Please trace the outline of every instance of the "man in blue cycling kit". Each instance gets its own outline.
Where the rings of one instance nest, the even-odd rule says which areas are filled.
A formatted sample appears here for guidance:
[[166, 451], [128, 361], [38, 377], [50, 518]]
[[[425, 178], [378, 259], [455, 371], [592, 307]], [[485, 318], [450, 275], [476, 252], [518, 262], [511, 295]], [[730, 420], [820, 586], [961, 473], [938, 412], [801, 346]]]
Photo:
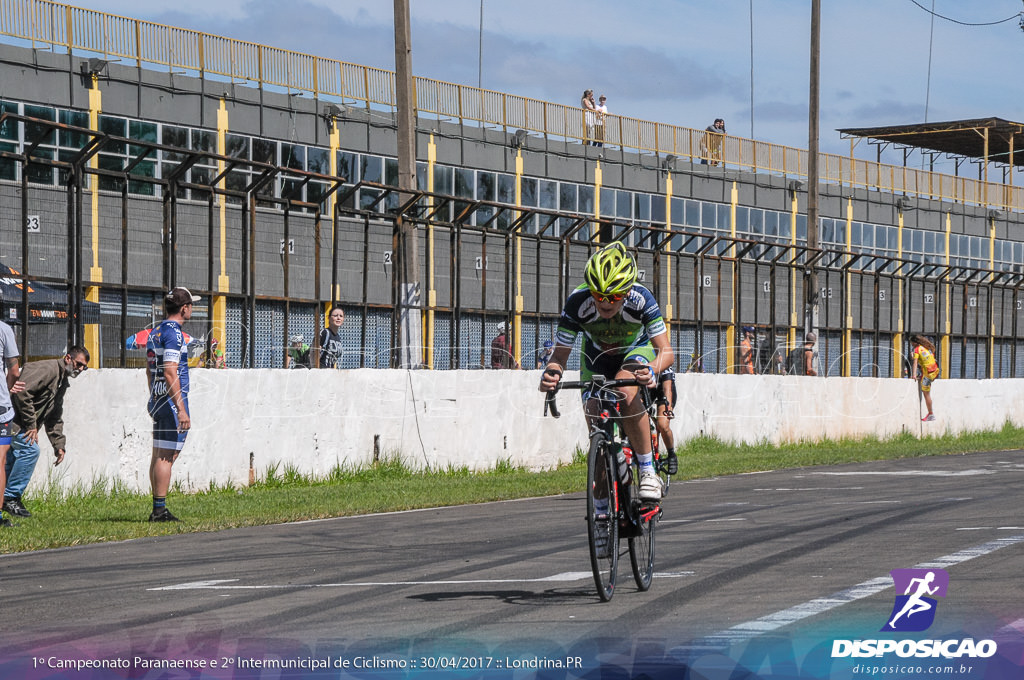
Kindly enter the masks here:
[[148, 411], [153, 420], [153, 444], [150, 473], [153, 496], [153, 508], [149, 522], [175, 522], [180, 521], [166, 508], [166, 497], [170, 487], [172, 468], [178, 457], [191, 427], [188, 405], [189, 379], [187, 343], [181, 325], [191, 318], [194, 303], [200, 301], [185, 288], [175, 287], [164, 297], [166, 317], [151, 333], [147, 341], [147, 375], [150, 391]]
[[[614, 242], [593, 254], [587, 264], [584, 277], [586, 282], [571, 293], [565, 303], [558, 326], [553, 354], [543, 373], [539, 388], [543, 393], [556, 389], [577, 335], [582, 332], [584, 336], [581, 380], [587, 380], [596, 373], [612, 379], [636, 378], [654, 387], [659, 373], [673, 366], [674, 357], [665, 323], [659, 305], [649, 290], [636, 282], [637, 270], [635, 262], [622, 243]], [[638, 459], [640, 470], [640, 499], [655, 502], [662, 498], [662, 484], [653, 466], [648, 416], [635, 387], [623, 388], [622, 426]], [[588, 420], [597, 414], [597, 402], [584, 393], [585, 409]]]

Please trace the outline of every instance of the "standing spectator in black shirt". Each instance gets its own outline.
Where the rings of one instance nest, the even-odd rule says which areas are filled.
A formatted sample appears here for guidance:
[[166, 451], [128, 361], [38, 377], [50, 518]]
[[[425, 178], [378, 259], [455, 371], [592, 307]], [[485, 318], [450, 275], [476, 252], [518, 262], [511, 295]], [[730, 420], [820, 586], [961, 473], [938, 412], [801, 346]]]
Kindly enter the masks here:
[[345, 312], [339, 304], [333, 304], [328, 316], [328, 326], [321, 330], [319, 337], [319, 343], [318, 368], [338, 368], [341, 359], [342, 347], [342, 341], [340, 335], [340, 329], [345, 317]]

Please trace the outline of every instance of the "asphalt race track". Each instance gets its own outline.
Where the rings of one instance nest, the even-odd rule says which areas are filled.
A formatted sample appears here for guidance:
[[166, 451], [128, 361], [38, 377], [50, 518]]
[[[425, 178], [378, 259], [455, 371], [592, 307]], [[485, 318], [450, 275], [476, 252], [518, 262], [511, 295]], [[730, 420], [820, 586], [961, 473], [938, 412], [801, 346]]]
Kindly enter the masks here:
[[[407, 663], [403, 673], [457, 662], [495, 670], [580, 659], [585, 667], [616, 663], [626, 671], [683, 657], [710, 669], [691, 677], [715, 677], [715, 665], [742, 658], [767, 639], [783, 646], [765, 651], [768, 666], [806, 662], [807, 649], [830, 647], [834, 639], [878, 638], [894, 604], [892, 568], [940, 568], [949, 572], [949, 593], [940, 600], [928, 637], [992, 638], [1018, 665], [1024, 626], [1024, 461], [1019, 450], [768, 472], [672, 484], [657, 531], [656, 577], [649, 593], [637, 592], [624, 554], [614, 600], [599, 602], [589, 573], [582, 494], [158, 538], [0, 557], [0, 611], [5, 622], [0, 677], [50, 677], [38, 668], [43, 659], [123, 658], [214, 660], [231, 666], [246, 658], [328, 658], [339, 664]], [[137, 668], [133, 674], [55, 675], [51, 677], [163, 677]], [[281, 677], [237, 670], [230, 677]], [[223, 677], [213, 672], [169, 677]], [[380, 670], [365, 677], [399, 677]], [[325, 677], [348, 677], [337, 669]]]

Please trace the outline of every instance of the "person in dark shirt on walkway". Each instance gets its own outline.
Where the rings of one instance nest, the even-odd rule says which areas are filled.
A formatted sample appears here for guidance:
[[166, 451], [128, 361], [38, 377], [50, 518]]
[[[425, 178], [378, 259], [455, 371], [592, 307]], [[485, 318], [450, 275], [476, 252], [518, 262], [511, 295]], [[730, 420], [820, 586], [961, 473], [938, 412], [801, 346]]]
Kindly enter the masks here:
[[702, 164], [709, 164], [713, 166], [718, 166], [722, 159], [722, 148], [724, 136], [726, 132], [725, 127], [724, 119], [716, 118], [711, 126], [707, 127], [702, 141], [703, 153]]

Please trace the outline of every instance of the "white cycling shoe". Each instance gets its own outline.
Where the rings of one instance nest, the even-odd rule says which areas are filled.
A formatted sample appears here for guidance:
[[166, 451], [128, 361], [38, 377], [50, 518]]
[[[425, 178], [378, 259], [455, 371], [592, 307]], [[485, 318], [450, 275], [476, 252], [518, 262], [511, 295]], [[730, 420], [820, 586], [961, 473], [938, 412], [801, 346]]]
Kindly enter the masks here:
[[660, 501], [663, 497], [663, 486], [662, 481], [653, 469], [641, 473], [639, 497], [641, 501], [655, 502]]

